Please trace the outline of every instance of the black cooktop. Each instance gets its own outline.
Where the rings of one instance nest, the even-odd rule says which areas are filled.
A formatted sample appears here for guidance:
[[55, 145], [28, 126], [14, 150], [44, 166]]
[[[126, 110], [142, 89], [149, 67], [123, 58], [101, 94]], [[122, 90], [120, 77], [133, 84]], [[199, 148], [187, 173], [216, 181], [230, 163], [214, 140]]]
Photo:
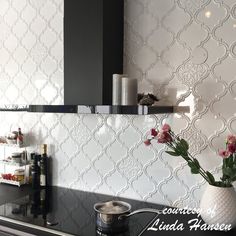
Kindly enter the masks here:
[[[106, 236], [107, 234], [97, 231], [96, 224], [95, 213], [93, 207], [95, 203], [113, 200], [120, 200], [128, 202], [132, 206], [132, 210], [146, 208], [163, 209], [165, 206], [127, 199], [114, 197], [105, 195], [68, 189], [57, 187], [50, 187], [49, 189], [31, 192], [23, 197], [0, 206], [0, 225], [30, 233], [30, 235], [45, 236], [57, 235], [96, 236], [94, 235]], [[205, 223], [196, 214], [186, 215], [177, 214], [163, 215], [158, 215], [154, 213], [143, 213], [130, 217], [129, 222], [129, 229], [125, 232], [115, 236], [162, 236], [166, 235], [170, 236], [187, 235], [197, 236], [201, 235], [208, 236], [213, 235], [235, 235], [235, 229], [228, 232], [215, 231], [195, 230], [190, 231], [189, 220], [198, 219], [201, 225]], [[51, 230], [59, 232], [61, 234], [52, 234], [49, 232], [42, 232], [41, 229]], [[183, 224], [184, 230], [177, 230], [178, 224]], [[172, 230], [164, 227], [169, 224], [173, 225]], [[40, 229], [25, 227], [24, 225], [40, 227]], [[17, 224], [14, 222], [20, 222], [21, 224]], [[1, 227], [0, 234], [1, 235]]]
[[[133, 210], [143, 208], [149, 208], [162, 209], [163, 207], [159, 205], [138, 201], [99, 194], [68, 189], [57, 187], [52, 187], [46, 190], [35, 191], [23, 197], [0, 206], [0, 215], [9, 219], [16, 220], [20, 222], [27, 223], [45, 228], [63, 232], [73, 235], [84, 236], [107, 235], [96, 230], [96, 221], [93, 207], [95, 203], [107, 201], [116, 199], [125, 201], [131, 204]], [[155, 213], [143, 213], [130, 217], [129, 222], [129, 230], [119, 235], [126, 236], [135, 236], [140, 235], [143, 230], [156, 215]]]

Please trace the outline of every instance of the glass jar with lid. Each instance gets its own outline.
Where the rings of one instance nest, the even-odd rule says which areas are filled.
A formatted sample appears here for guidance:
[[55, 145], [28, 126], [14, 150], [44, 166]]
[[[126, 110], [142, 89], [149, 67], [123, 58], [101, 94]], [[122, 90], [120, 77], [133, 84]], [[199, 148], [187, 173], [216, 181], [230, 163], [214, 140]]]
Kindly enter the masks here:
[[24, 181], [25, 177], [25, 170], [23, 169], [16, 169], [14, 173], [15, 179], [15, 180], [20, 182]]

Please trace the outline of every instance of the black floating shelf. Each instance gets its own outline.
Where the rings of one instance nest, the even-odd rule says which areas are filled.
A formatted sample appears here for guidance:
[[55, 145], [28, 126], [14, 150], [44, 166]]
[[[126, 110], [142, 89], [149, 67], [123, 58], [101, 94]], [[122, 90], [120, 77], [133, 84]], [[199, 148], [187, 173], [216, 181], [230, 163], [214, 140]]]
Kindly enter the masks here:
[[17, 112], [25, 112], [29, 111], [29, 105], [0, 105], [0, 113], [1, 111], [10, 112], [10, 111]]
[[79, 105], [78, 106], [74, 105], [68, 106], [70, 105], [64, 105], [66, 106], [60, 105], [29, 105], [29, 107], [28, 111], [31, 112], [52, 113], [68, 113], [89, 114], [117, 114], [138, 115], [160, 114], [166, 113], [185, 112], [189, 112], [189, 107], [173, 106], [120, 106], [98, 105], [93, 105], [89, 106]]
[[154, 114], [175, 113], [179, 113], [183, 112], [188, 113], [190, 108], [187, 106], [143, 106], [139, 105], [135, 106], [121, 106], [99, 105], [93, 105], [89, 106], [81, 105], [28, 105], [5, 105], [0, 107], [0, 111], [26, 112], [37, 113], [63, 113], [86, 114], [115, 114], [138, 115], [149, 115]]
[[77, 113], [78, 109], [77, 110], [77, 106], [73, 105], [29, 105], [29, 109], [28, 112], [43, 113]]

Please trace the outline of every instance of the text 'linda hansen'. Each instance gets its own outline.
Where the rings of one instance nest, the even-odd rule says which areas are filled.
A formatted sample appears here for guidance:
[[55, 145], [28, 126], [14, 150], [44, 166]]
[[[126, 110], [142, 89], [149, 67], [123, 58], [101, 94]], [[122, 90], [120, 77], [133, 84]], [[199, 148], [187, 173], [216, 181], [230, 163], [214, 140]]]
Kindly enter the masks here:
[[160, 221], [160, 219], [156, 219], [152, 224], [151, 226], [147, 228], [147, 231], [184, 231], [182, 230], [188, 229], [191, 231], [197, 230], [204, 231], [210, 231], [214, 230], [223, 231], [227, 231], [231, 230], [231, 225], [223, 224], [218, 224], [220, 223], [208, 225], [201, 220], [202, 219], [194, 218], [196, 219], [192, 219], [187, 222], [187, 228], [185, 224], [180, 222], [177, 220], [172, 224], [168, 224], [163, 221]]

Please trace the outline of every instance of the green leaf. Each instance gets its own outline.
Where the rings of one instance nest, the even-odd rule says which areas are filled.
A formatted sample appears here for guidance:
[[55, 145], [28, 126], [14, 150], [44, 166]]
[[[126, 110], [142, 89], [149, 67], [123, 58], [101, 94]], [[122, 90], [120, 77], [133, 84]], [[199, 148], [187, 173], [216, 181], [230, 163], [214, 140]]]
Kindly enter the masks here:
[[188, 151], [189, 147], [189, 145], [186, 140], [182, 139], [181, 138], [180, 143], [184, 149], [184, 150]]
[[226, 159], [224, 157], [223, 162], [223, 166], [222, 167], [223, 169], [226, 168], [227, 164], [226, 166], [227, 162], [226, 164]]
[[223, 174], [224, 175], [220, 178], [223, 182], [227, 180], [228, 178], [229, 177]]
[[200, 169], [201, 165], [200, 167], [200, 164], [197, 159], [193, 158], [195, 159], [193, 159], [196, 166]]
[[182, 146], [181, 142], [180, 142], [176, 144], [175, 151], [181, 155], [182, 156], [187, 156], [187, 149], [186, 149]]
[[232, 169], [231, 179], [234, 179], [236, 176], [236, 172], [233, 170]]
[[223, 182], [219, 181], [216, 181], [218, 182], [214, 182], [214, 184], [211, 184], [218, 187], [231, 187], [231, 185], [232, 184]]
[[191, 170], [191, 173], [194, 174], [199, 174], [200, 170], [201, 169], [197, 166], [196, 165], [193, 161], [189, 161], [188, 164]]
[[229, 158], [225, 158], [224, 161], [225, 167], [228, 167], [229, 165]]
[[179, 154], [175, 152], [171, 151], [167, 151], [165, 152], [172, 156], [179, 156]]
[[187, 154], [181, 154], [182, 157], [188, 162], [190, 159]]
[[192, 167], [191, 169], [191, 173], [194, 174], [199, 174], [199, 169], [196, 167]]
[[223, 174], [230, 177], [234, 175], [234, 172], [231, 168], [227, 167], [223, 169]]
[[180, 142], [179, 141], [176, 145], [175, 149], [177, 150], [177, 151], [182, 153], [183, 148]]
[[208, 171], [206, 172], [209, 182], [209, 183], [214, 184], [215, 182], [214, 176], [209, 172]]
[[235, 176], [230, 180], [235, 181], [236, 181], [236, 176]]

